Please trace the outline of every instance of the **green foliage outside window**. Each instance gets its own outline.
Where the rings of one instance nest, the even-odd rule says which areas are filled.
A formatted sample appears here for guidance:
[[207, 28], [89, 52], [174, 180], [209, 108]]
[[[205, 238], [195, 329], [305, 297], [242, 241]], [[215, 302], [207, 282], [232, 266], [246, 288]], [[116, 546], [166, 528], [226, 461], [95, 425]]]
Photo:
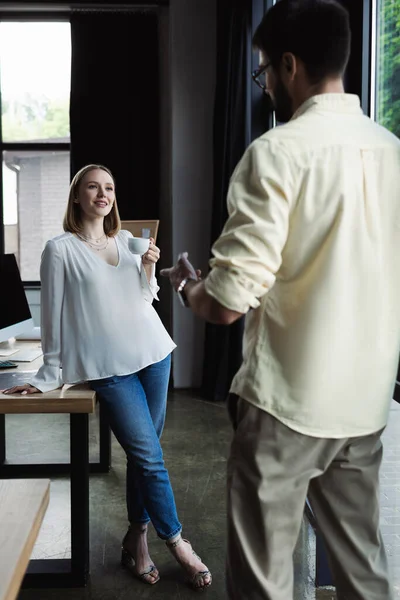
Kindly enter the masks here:
[[69, 136], [69, 98], [64, 100], [55, 101], [44, 97], [39, 98], [31, 97], [28, 93], [23, 100], [3, 100], [2, 105], [2, 121], [3, 139], [5, 142], [50, 139], [64, 138]]
[[377, 84], [377, 95], [376, 120], [400, 138], [400, 0], [380, 0], [379, 5], [377, 45], [378, 45]]

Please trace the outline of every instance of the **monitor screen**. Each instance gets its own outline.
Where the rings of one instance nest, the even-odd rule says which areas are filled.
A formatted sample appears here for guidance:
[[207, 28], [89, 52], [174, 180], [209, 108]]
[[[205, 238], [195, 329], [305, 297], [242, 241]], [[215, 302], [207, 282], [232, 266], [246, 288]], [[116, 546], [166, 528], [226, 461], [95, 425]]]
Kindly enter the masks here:
[[34, 325], [29, 306], [21, 279], [19, 269], [14, 254], [5, 254], [0, 256], [0, 342], [5, 341], [21, 333], [24, 333], [32, 329]]

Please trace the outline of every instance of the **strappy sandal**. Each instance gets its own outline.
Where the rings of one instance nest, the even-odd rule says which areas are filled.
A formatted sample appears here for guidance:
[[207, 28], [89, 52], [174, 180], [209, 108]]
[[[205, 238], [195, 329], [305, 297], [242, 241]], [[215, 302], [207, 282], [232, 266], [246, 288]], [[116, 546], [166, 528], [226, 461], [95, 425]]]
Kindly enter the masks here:
[[[188, 576], [187, 581], [188, 585], [193, 589], [197, 591], [203, 591], [211, 585], [212, 581], [212, 576], [209, 570], [201, 571], [194, 574], [192, 577]], [[186, 539], [179, 537], [176, 541], [172, 542], [166, 542], [167, 547], [171, 550], [177, 546], [182, 542], [184, 542], [190, 545], [192, 553], [195, 557], [201, 561], [201, 559], [196, 553], [193, 549], [190, 542]], [[174, 557], [183, 568], [186, 569], [185, 565], [175, 556]], [[199, 585], [202, 581], [205, 585]], [[209, 581], [205, 580], [209, 577]]]
[[129, 571], [130, 573], [143, 582], [147, 584], [152, 585], [156, 584], [160, 579], [159, 573], [156, 578], [152, 577], [148, 578], [150, 576], [155, 572], [157, 572], [157, 567], [153, 564], [149, 565], [148, 569], [140, 573], [137, 571], [134, 558], [129, 552], [129, 551], [122, 547], [121, 556], [121, 565]]
[[146, 584], [153, 585], [158, 582], [160, 579], [159, 573], [156, 578], [150, 577], [150, 580], [146, 578], [153, 573], [158, 571], [155, 565], [151, 564], [146, 570], [142, 572], [138, 572], [136, 566], [134, 557], [131, 554], [124, 546], [126, 540], [131, 528], [129, 527], [127, 532], [124, 537], [122, 542], [121, 555], [121, 565], [125, 568], [134, 576]]

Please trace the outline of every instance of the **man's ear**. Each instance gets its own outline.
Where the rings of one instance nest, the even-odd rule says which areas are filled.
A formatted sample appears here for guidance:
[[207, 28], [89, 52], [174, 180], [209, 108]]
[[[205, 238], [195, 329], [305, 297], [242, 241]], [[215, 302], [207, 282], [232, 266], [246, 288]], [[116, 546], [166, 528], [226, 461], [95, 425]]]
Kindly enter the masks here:
[[283, 54], [282, 59], [282, 66], [285, 72], [285, 74], [289, 79], [293, 79], [296, 73], [297, 69], [297, 61], [295, 56], [291, 53], [288, 52]]

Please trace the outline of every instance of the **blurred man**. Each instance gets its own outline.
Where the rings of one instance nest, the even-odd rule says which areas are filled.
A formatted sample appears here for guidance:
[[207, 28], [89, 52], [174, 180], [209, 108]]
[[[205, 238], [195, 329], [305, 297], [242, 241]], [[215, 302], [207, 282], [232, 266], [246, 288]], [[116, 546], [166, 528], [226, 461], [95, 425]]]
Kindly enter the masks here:
[[293, 598], [293, 553], [300, 529], [307, 494], [329, 552], [339, 600], [391, 600], [392, 596], [384, 547], [379, 528], [379, 471], [382, 455], [381, 435], [386, 424], [395, 381], [400, 345], [400, 143], [397, 138], [362, 114], [358, 97], [344, 92], [343, 77], [350, 53], [349, 14], [335, 0], [281, 0], [265, 15], [254, 36], [254, 44], [260, 53], [260, 67], [252, 76], [272, 99], [278, 121], [287, 123], [266, 133], [250, 145], [232, 176], [227, 200], [229, 217], [214, 247], [210, 274], [201, 282], [184, 253], [174, 267], [163, 272], [195, 314], [213, 323], [230, 324], [246, 313], [243, 363], [231, 386], [230, 407], [236, 427], [228, 463], [228, 532], [227, 587], [230, 600], [289, 600]]

